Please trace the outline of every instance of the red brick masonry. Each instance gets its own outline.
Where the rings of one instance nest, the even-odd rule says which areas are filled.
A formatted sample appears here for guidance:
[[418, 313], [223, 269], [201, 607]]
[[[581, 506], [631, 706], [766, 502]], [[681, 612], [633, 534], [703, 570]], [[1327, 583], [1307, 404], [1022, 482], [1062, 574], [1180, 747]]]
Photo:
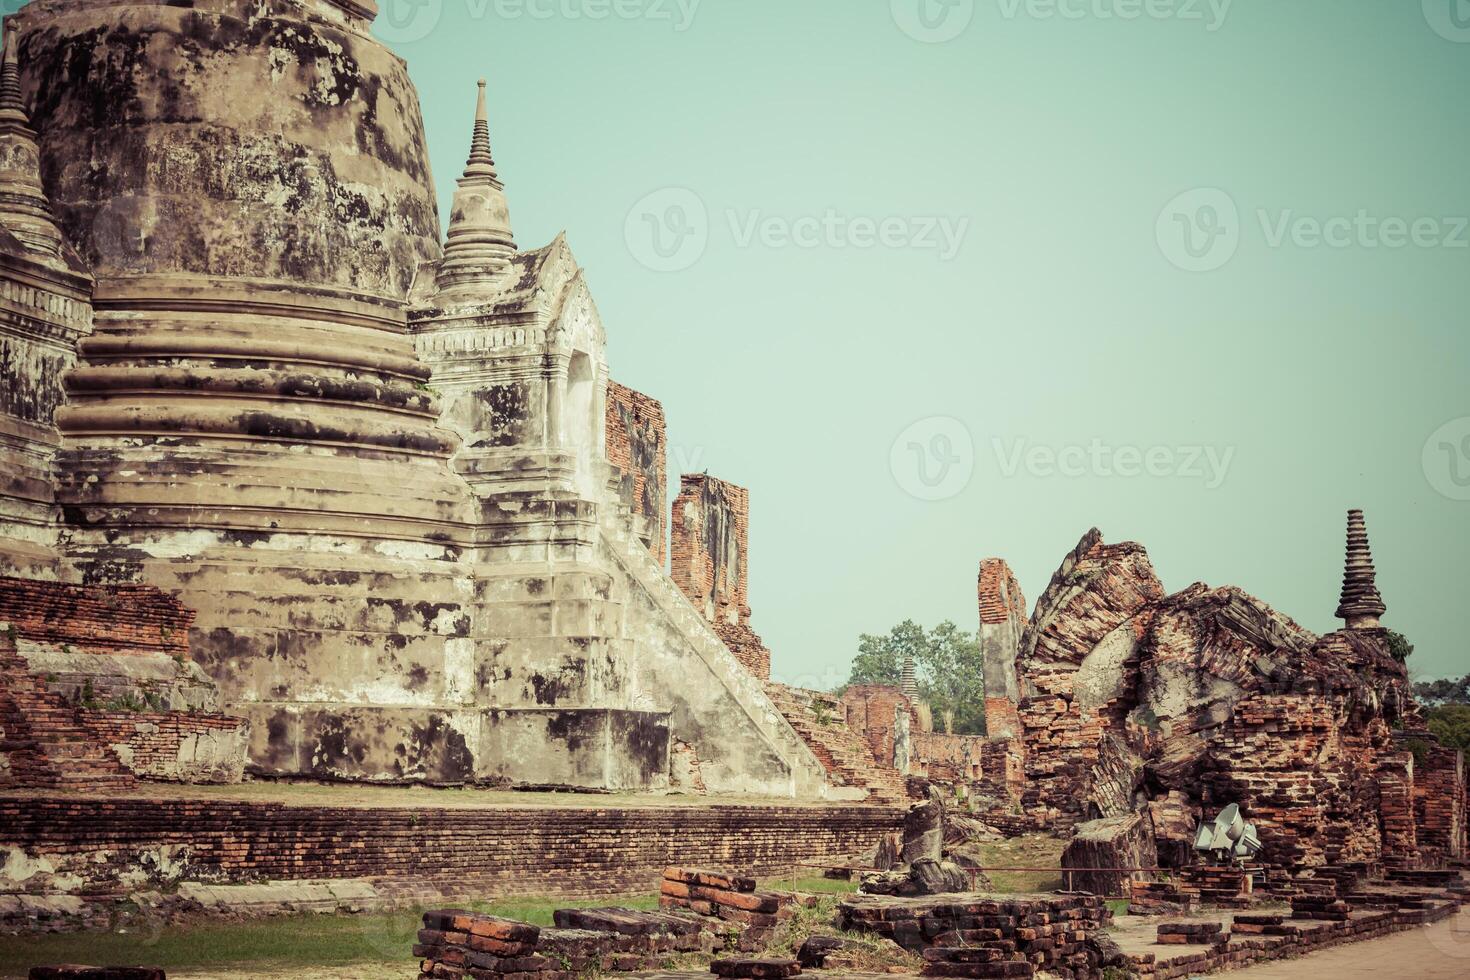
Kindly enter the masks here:
[[656, 891], [665, 867], [676, 862], [747, 869], [752, 874], [785, 874], [804, 862], [829, 863], [874, 847], [882, 836], [902, 829], [901, 810], [871, 806], [829, 807], [736, 806], [607, 809], [575, 808], [396, 809], [301, 807], [233, 801], [0, 797], [0, 848], [19, 847], [32, 856], [47, 855], [59, 872], [82, 875], [88, 891], [115, 886], [121, 875], [149, 866], [143, 855], [174, 844], [187, 854], [183, 879], [234, 882], [258, 879], [366, 878], [395, 883], [394, 894], [412, 895], [416, 885], [441, 895], [447, 882], [468, 898], [541, 894], [582, 898]]
[[150, 586], [129, 585], [85, 586], [0, 576], [0, 623], [9, 623], [21, 637], [43, 643], [74, 645], [91, 653], [162, 653], [187, 659], [189, 632], [195, 614], [171, 596]]

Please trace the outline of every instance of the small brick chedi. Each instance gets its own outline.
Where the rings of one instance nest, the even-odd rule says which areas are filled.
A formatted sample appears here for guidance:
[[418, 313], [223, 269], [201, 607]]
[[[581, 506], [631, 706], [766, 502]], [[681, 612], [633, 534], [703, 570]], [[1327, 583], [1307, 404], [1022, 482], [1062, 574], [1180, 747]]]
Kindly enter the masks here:
[[694, 608], [664, 570], [664, 423], [656, 402], [609, 383], [604, 325], [566, 237], [526, 250], [513, 237], [509, 195], [493, 158], [486, 88], [464, 110], [470, 152], [442, 235], [418, 98], [404, 63], [370, 33], [376, 5], [362, 0], [108, 0], [35, 0], [11, 18], [0, 104], [0, 506], [0, 576], [77, 585], [154, 586], [193, 611], [188, 646], [221, 711], [249, 724], [248, 763], [265, 775], [389, 781], [509, 781], [624, 790], [668, 786], [674, 746], [692, 787], [822, 797], [828, 773], [755, 681], [764, 651], [744, 621]]

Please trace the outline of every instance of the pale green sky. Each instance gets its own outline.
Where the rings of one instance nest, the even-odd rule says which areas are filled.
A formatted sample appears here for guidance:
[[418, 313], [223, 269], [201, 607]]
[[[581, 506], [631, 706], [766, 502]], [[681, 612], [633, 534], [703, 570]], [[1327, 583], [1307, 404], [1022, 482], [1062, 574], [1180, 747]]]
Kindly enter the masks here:
[[782, 678], [819, 687], [843, 680], [857, 633], [883, 631], [904, 618], [975, 625], [975, 571], [982, 556], [1007, 557], [1031, 601], [1086, 528], [1145, 543], [1171, 591], [1198, 581], [1242, 586], [1317, 632], [1334, 627], [1346, 509], [1366, 509], [1391, 624], [1419, 645], [1412, 665], [1423, 677], [1470, 672], [1462, 626], [1470, 498], [1470, 235], [1462, 216], [1470, 215], [1470, 3], [1457, 0], [1115, 0], [955, 0], [955, 7], [915, 0], [382, 0], [380, 31], [408, 61], [423, 98], [439, 192], [446, 204], [468, 148], [476, 78], [490, 78], [492, 139], [521, 247], [538, 247], [566, 228], [608, 325], [613, 376], [662, 400], [670, 421], [671, 467], [708, 471], [752, 489], [752, 609]]

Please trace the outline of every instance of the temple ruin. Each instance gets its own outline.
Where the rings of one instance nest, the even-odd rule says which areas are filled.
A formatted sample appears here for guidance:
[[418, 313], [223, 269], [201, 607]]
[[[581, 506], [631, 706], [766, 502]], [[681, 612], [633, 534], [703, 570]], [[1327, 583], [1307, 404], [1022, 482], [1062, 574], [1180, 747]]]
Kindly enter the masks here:
[[[782, 683], [752, 609], [751, 490], [710, 473], [670, 473], [666, 411], [656, 398], [612, 380], [605, 327], [567, 235], [523, 248], [492, 148], [492, 91], [465, 78], [466, 160], [441, 229], [419, 102], [405, 63], [372, 36], [373, 0], [35, 0], [6, 21], [0, 88], [0, 683], [0, 927], [54, 920], [105, 927], [119, 902], [145, 887], [193, 909], [229, 907], [218, 890], [286, 880], [332, 908], [488, 894], [618, 895], [654, 883], [664, 907], [705, 921], [586, 910], [542, 934], [445, 911], [428, 913], [422, 959], [454, 969], [472, 926], [497, 929], [546, 976], [563, 973], [551, 960], [628, 956], [649, 935], [660, 954], [746, 940], [788, 918], [805, 898], [760, 891], [748, 874], [880, 870], [916, 882], [902, 851], [917, 805], [998, 837], [1043, 834], [1066, 840], [1067, 895], [954, 902], [897, 892], [846, 899], [840, 921], [892, 940], [942, 976], [1101, 976], [1104, 967], [1154, 973], [1097, 940], [1112, 915], [1098, 894], [1124, 896], [1141, 913], [1247, 903], [1255, 887], [1306, 919], [1334, 923], [1299, 948], [1417, 926], [1452, 913], [1470, 850], [1470, 788], [1463, 755], [1428, 732], [1404, 663], [1394, 658], [1363, 512], [1350, 511], [1337, 631], [1320, 636], [1235, 586], [1166, 589], [1142, 544], [1084, 534], [1031, 605], [1005, 559], [983, 559], [974, 584], [987, 733], [938, 732], [909, 660], [895, 681], [820, 692]], [[367, 784], [720, 797], [718, 805], [485, 807], [292, 805], [222, 795], [242, 780]], [[1199, 829], [1232, 803], [1255, 825], [1262, 845], [1251, 873], [1201, 857]], [[1211, 947], [1162, 971], [1231, 962], [1209, 925], [1164, 923], [1158, 943]], [[1239, 935], [1298, 936], [1275, 914], [1237, 919]], [[938, 867], [947, 825], [925, 827]], [[1392, 910], [1352, 920], [1351, 898]], [[942, 865], [948, 885], [984, 868]]]
[[374, 5], [353, 0], [217, 0], [189, 5], [38, 0], [10, 20], [4, 110], [3, 280], [6, 448], [22, 466], [3, 486], [0, 574], [97, 588], [139, 584], [160, 588], [193, 612], [188, 655], [217, 688], [219, 709], [249, 724], [248, 763], [256, 773], [397, 782], [521, 782], [648, 790], [669, 786], [675, 745], [707, 790], [821, 797], [827, 781], [821, 765], [721, 638], [741, 621], [700, 615], [664, 570], [663, 421], [656, 402], [609, 383], [604, 331], [588, 283], [565, 238], [521, 251], [491, 150], [487, 89], [481, 85], [447, 232], [441, 235], [418, 101], [404, 64], [369, 34]]

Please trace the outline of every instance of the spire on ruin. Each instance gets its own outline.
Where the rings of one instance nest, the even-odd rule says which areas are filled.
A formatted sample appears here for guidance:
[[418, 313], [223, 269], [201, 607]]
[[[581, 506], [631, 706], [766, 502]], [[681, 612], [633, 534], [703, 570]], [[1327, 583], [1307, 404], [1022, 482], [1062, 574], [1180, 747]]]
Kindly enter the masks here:
[[0, 69], [0, 225], [30, 251], [42, 253], [48, 258], [59, 257], [62, 249], [62, 236], [54, 220], [41, 183], [37, 137], [25, 108], [21, 87], [17, 32], [7, 23]]
[[910, 656], [905, 656], [902, 664], [901, 689], [902, 693], [912, 701], [918, 702], [919, 691], [916, 679], [916, 667], [914, 659]]
[[490, 146], [486, 88], [487, 82], [481, 78], [470, 154], [453, 199], [451, 218], [444, 253], [437, 280], [441, 292], [472, 292], [493, 282], [509, 263], [516, 251], [503, 184], [497, 174]]
[[1371, 554], [1363, 511], [1355, 508], [1348, 513], [1346, 560], [1340, 603], [1336, 616], [1346, 621], [1348, 629], [1367, 629], [1380, 627], [1380, 618], [1387, 610], [1376, 585], [1376, 574]]

